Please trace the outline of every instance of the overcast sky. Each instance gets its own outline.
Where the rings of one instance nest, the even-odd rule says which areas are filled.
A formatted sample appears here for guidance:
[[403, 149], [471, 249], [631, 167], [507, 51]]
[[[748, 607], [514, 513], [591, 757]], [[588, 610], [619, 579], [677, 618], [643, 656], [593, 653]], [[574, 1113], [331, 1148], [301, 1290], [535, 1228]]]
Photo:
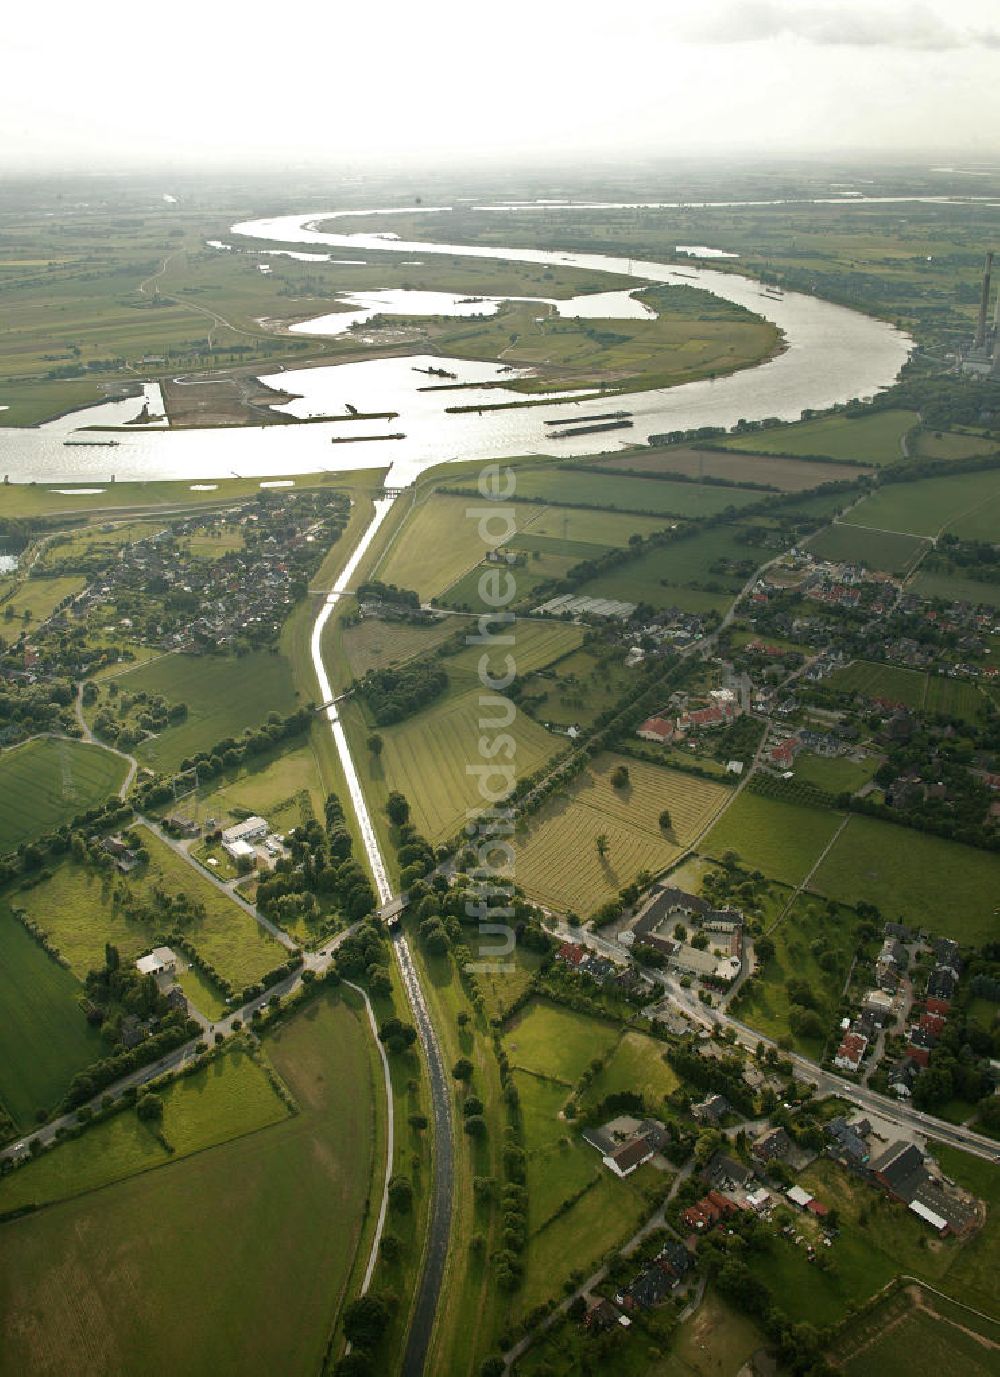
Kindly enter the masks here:
[[3, 22], [4, 75], [0, 88], [0, 165], [71, 164], [100, 168], [227, 159], [342, 162], [383, 156], [431, 161], [474, 154], [552, 157], [583, 152], [682, 154], [701, 151], [966, 151], [970, 159], [995, 159], [1000, 143], [1000, 4], [995, 0], [825, 0], [635, 0], [630, 4], [524, 0], [489, 7], [462, 0], [271, 4], [176, 0], [155, 8], [118, 0], [89, 5], [56, 0], [54, 7], [10, 6]]

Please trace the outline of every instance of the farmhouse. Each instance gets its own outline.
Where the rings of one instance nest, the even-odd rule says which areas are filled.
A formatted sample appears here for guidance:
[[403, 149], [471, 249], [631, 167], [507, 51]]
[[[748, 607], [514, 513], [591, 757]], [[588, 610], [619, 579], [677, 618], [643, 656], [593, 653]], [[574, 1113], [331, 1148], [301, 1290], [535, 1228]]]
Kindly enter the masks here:
[[651, 1159], [654, 1154], [654, 1148], [646, 1137], [640, 1135], [630, 1140], [603, 1157], [603, 1162], [614, 1174], [623, 1179], [638, 1167]]
[[825, 1131], [827, 1136], [831, 1141], [828, 1145], [828, 1152], [851, 1166], [860, 1168], [867, 1164], [870, 1156], [864, 1130], [868, 1127], [866, 1119], [851, 1125], [841, 1116], [837, 1116], [826, 1125]]
[[675, 732], [673, 724], [662, 717], [652, 716], [644, 721], [637, 730], [637, 735], [640, 739], [657, 743], [665, 743], [673, 739]]
[[136, 962], [136, 967], [141, 975], [151, 975], [159, 981], [165, 979], [171, 979], [175, 976], [177, 960], [172, 950], [166, 947], [157, 947], [145, 956], [139, 958]]

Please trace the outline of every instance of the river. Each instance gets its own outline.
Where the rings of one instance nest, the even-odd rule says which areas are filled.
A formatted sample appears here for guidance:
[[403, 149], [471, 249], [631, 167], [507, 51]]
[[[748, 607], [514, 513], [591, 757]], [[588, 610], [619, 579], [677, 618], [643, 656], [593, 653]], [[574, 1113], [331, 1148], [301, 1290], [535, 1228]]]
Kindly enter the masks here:
[[[388, 358], [263, 375], [264, 381], [299, 395], [285, 410], [296, 415], [343, 413], [348, 402], [363, 411], [398, 412], [396, 419], [379, 422], [318, 422], [311, 425], [172, 431], [168, 428], [128, 428], [115, 434], [115, 446], [79, 445], [78, 428], [92, 424], [121, 425], [136, 414], [136, 401], [103, 404], [34, 429], [0, 428], [0, 471], [14, 481], [102, 484], [115, 480], [188, 479], [296, 474], [389, 466], [388, 484], [406, 487], [428, 466], [448, 460], [502, 458], [531, 453], [578, 456], [645, 441], [654, 433], [771, 417], [794, 421], [804, 409], [819, 409], [874, 394], [893, 383], [913, 344], [909, 337], [885, 322], [804, 294], [765, 295], [755, 279], [684, 261], [683, 266], [598, 254], [404, 240], [391, 233], [342, 233], [326, 228], [329, 222], [358, 215], [413, 213], [400, 211], [311, 213], [248, 221], [231, 227], [234, 240], [340, 250], [369, 258], [380, 251], [482, 258], [577, 268], [637, 278], [637, 288], [646, 283], [693, 285], [741, 305], [773, 322], [784, 333], [785, 351], [762, 364], [722, 378], [615, 397], [613, 406], [633, 412], [634, 429], [552, 441], [544, 421], [578, 414], [579, 403], [559, 393], [544, 407], [450, 414], [445, 408], [456, 405], [486, 406], [519, 399], [520, 394], [496, 385], [513, 377], [498, 365], [424, 356]], [[414, 370], [434, 365], [455, 373], [460, 382], [492, 382], [493, 388], [457, 392], [426, 389], [436, 380]], [[374, 444], [357, 436], [403, 434]], [[448, 208], [421, 208], [429, 218]]]

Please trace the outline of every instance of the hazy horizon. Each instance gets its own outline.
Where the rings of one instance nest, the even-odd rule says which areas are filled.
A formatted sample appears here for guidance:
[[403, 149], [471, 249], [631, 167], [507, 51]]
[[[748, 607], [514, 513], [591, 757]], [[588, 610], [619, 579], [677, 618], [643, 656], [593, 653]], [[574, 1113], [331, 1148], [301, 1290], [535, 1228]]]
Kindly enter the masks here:
[[361, 13], [303, 12], [297, 23], [282, 22], [261, 5], [233, 14], [180, 0], [152, 22], [112, 0], [100, 13], [69, 9], [46, 29], [21, 10], [6, 20], [8, 67], [0, 97], [0, 165], [6, 172], [232, 166], [364, 167], [367, 163], [454, 167], [473, 160], [541, 164], [562, 160], [700, 156], [961, 158], [968, 165], [1000, 161], [1000, 17], [989, 0], [929, 0], [925, 3], [769, 0], [641, 3], [621, 18], [617, 12], [513, 3], [484, 15], [448, 0], [428, 14], [389, 6]]

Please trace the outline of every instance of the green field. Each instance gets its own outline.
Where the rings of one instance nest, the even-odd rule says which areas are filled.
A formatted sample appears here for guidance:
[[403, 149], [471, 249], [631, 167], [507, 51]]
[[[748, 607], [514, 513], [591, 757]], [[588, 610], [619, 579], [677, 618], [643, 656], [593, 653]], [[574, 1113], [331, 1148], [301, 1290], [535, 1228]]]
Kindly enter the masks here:
[[770, 454], [815, 455], [878, 465], [898, 463], [902, 458], [902, 437], [919, 420], [915, 411], [885, 410], [858, 418], [849, 418], [837, 415], [781, 426], [731, 439], [725, 443], [733, 449]]
[[855, 661], [849, 665], [834, 671], [825, 682], [835, 691], [871, 698], [879, 698], [894, 703], [899, 703], [911, 708], [923, 707], [928, 675], [924, 672], [896, 666], [863, 661]]
[[[586, 916], [645, 871], [662, 872], [695, 837], [730, 796], [726, 787], [656, 765], [611, 754], [603, 754], [563, 789], [551, 796], [531, 819], [526, 832], [515, 841], [515, 877], [529, 897], [563, 911], [572, 909]], [[624, 763], [629, 771], [629, 786], [616, 790], [610, 781], [613, 770]], [[661, 829], [658, 817], [665, 808], [671, 813], [671, 828]], [[603, 857], [597, 853], [597, 838], [604, 834], [609, 848]]]
[[720, 860], [727, 850], [734, 850], [747, 868], [758, 868], [771, 878], [794, 885], [802, 881], [836, 830], [841, 818], [835, 813], [776, 800], [744, 791], [708, 835], [698, 849], [704, 854]]
[[8, 608], [12, 608], [13, 620], [5, 625], [11, 630], [27, 616], [27, 625], [34, 626], [47, 619], [64, 599], [81, 591], [86, 584], [83, 577], [73, 575], [53, 578], [26, 578], [16, 585], [10, 597], [5, 599], [2, 604], [4, 615]]
[[554, 726], [591, 725], [600, 714], [615, 706], [632, 682], [632, 672], [624, 667], [624, 656], [613, 648], [598, 654], [586, 647], [562, 659], [552, 673], [532, 676], [525, 681], [521, 702], [530, 705], [533, 715], [540, 721]]
[[[479, 754], [478, 742], [484, 731], [488, 740], [497, 734], [497, 728], [481, 728], [480, 720], [497, 721], [500, 710], [494, 706], [479, 707], [480, 691], [459, 678], [447, 696], [404, 722], [379, 729], [384, 741], [382, 756], [376, 761], [364, 747], [369, 730], [358, 705], [351, 703], [343, 715], [354, 746], [355, 760], [372, 809], [381, 812], [390, 789], [400, 790], [411, 803], [414, 823], [429, 840], [436, 844], [454, 835], [466, 822], [467, 810], [485, 807], [476, 776], [468, 775], [466, 766], [487, 763]], [[518, 714], [509, 730], [515, 744], [515, 777], [530, 775], [550, 759], [562, 743], [525, 715]]]
[[322, 816], [325, 799], [321, 784], [318, 765], [310, 744], [281, 752], [268, 761], [266, 756], [257, 757], [233, 771], [226, 771], [219, 782], [214, 782], [199, 793], [198, 806], [200, 818], [214, 817], [221, 825], [228, 825], [236, 815], [255, 813], [265, 817], [274, 831], [281, 831], [307, 820], [303, 815]]
[[692, 478], [720, 479], [730, 483], [760, 484], [790, 492], [804, 491], [831, 482], [855, 481], [870, 470], [850, 465], [770, 456], [765, 454], [703, 449], [678, 445], [666, 447], [638, 447], [619, 454], [599, 456], [592, 461], [595, 466], [651, 475], [683, 474]]
[[[912, 1308], [912, 1301], [906, 1301], [904, 1313], [884, 1307], [877, 1311], [872, 1325], [867, 1314], [857, 1327], [865, 1332], [859, 1338], [859, 1350], [847, 1359], [843, 1369], [848, 1377], [936, 1377], [943, 1371], [960, 1371], [963, 1377], [994, 1377], [1000, 1363], [1000, 1346], [981, 1341], [968, 1332], [968, 1321], [975, 1319], [959, 1313], [954, 1324], [931, 1308]], [[931, 1305], [938, 1304], [932, 1297]]]
[[446, 616], [436, 623], [425, 625], [411, 625], [399, 622], [387, 622], [374, 618], [368, 618], [358, 624], [344, 628], [335, 621], [328, 623], [329, 635], [337, 638], [352, 677], [359, 678], [370, 670], [400, 665], [419, 655], [426, 655], [455, 634], [456, 630], [466, 624]]
[[625, 1031], [602, 1069], [593, 1079], [585, 1097], [585, 1104], [595, 1104], [612, 1094], [629, 1091], [643, 1095], [649, 1113], [654, 1116], [662, 1112], [664, 1098], [677, 1088], [680, 1081], [665, 1059], [665, 1044], [640, 1032]]
[[[506, 658], [508, 653], [514, 661], [518, 677], [531, 675], [579, 651], [584, 638], [584, 631], [580, 627], [550, 619], [530, 619], [522, 617], [503, 628], [503, 634], [513, 637], [511, 643], [493, 648], [472, 644], [443, 662], [451, 680], [479, 683], [480, 664], [486, 654], [486, 670], [495, 678], [501, 678], [507, 669]], [[476, 636], [476, 626], [469, 623], [470, 634]], [[555, 673], [561, 673], [561, 662]]]
[[534, 999], [515, 1015], [505, 1030], [505, 1045], [512, 1065], [570, 1087], [575, 1083], [593, 1058], [608, 1055], [617, 1043], [620, 1030], [612, 1023], [538, 999]]
[[117, 794], [125, 779], [128, 767], [124, 759], [99, 746], [71, 740], [50, 738], [33, 740], [0, 754], [0, 852], [5, 852], [68, 823], [71, 819]]
[[[318, 1371], [357, 1247], [370, 1186], [373, 1147], [372, 1074], [367, 1027], [341, 997], [324, 995], [266, 1041], [266, 1054], [291, 1090], [301, 1112], [259, 1132], [4, 1225], [0, 1374], [87, 1371], [118, 1377], [141, 1371], [153, 1377], [238, 1370], [247, 1376]], [[295, 1241], [274, 1264], [279, 1239]]]
[[[128, 917], [121, 906], [113, 902], [112, 883], [106, 874], [67, 860], [39, 885], [11, 896], [11, 901], [24, 908], [47, 934], [79, 977], [103, 965], [105, 942], [118, 946], [122, 960], [129, 963], [155, 945], [162, 931], [161, 920], [147, 924]], [[141, 898], [147, 898], [158, 881], [169, 895], [182, 892], [205, 905], [205, 917], [188, 923], [183, 932], [200, 954], [240, 991], [287, 958], [283, 948], [249, 915], [150, 832], [139, 829], [151, 857], [149, 866], [131, 877], [131, 885]]]
[[841, 757], [826, 757], [804, 752], [796, 757], [794, 768], [794, 776], [834, 795], [847, 792], [853, 793], [871, 779], [876, 765], [875, 761], [857, 762]]
[[[800, 896], [780, 923], [767, 931], [775, 946], [775, 955], [764, 963], [758, 962], [754, 977], [743, 986], [733, 1010], [739, 1019], [773, 1039], [788, 1038], [795, 1049], [818, 1061], [834, 1028], [840, 998], [857, 945], [856, 918], [852, 911], [839, 906], [832, 914], [821, 901]], [[824, 1026], [822, 1035], [803, 1037], [793, 1031], [788, 1018], [794, 1007], [788, 996], [786, 981], [791, 977], [807, 981], [813, 994], [815, 1008]]]
[[851, 511], [851, 519], [859, 525], [926, 536], [936, 536], [946, 531], [963, 539], [995, 540], [1000, 518], [1000, 471], [994, 470], [956, 474], [946, 477], [921, 479], [910, 483], [896, 483], [885, 485], [865, 499]]
[[860, 562], [875, 571], [902, 574], [909, 571], [926, 548], [926, 541], [915, 536], [882, 530], [872, 530], [854, 522], [860, 509], [851, 511], [852, 522], [838, 522], [822, 529], [806, 542], [809, 550], [819, 558], [835, 562]]
[[[497, 520], [488, 527], [489, 544], [479, 532], [480, 509], [488, 505], [478, 498], [449, 495], [435, 492], [421, 502], [408, 517], [390, 546], [387, 555], [376, 567], [373, 575], [381, 581], [417, 591], [424, 602], [441, 594], [482, 560], [504, 530], [503, 524]], [[514, 514], [518, 528], [528, 523], [536, 509], [519, 503]]]
[[737, 509], [760, 501], [763, 494], [719, 486], [702, 486], [697, 484], [620, 475], [608, 475], [555, 466], [551, 468], [529, 468], [517, 473], [517, 491], [520, 498], [536, 499], [551, 504], [579, 504], [599, 508], [605, 512], [633, 512], [652, 515], [701, 518], [715, 515], [730, 508]]
[[77, 979], [44, 951], [2, 903], [0, 907], [0, 1010], [0, 1102], [23, 1131], [39, 1108], [50, 1110], [65, 1092], [75, 1073], [104, 1054], [104, 1045], [97, 1030], [88, 1024], [77, 1001], [82, 991]]
[[968, 601], [974, 605], [984, 604], [996, 607], [1000, 606], [1000, 583], [985, 583], [963, 576], [942, 573], [918, 571], [908, 589], [919, 596], [929, 598], [939, 598], [945, 601]]
[[[130, 1108], [87, 1130], [82, 1136], [62, 1143], [0, 1181], [0, 1212], [31, 1204], [40, 1205], [89, 1192], [281, 1121], [289, 1116], [288, 1109], [272, 1087], [263, 1068], [241, 1049], [233, 1049], [192, 1075], [175, 1080], [160, 1093], [164, 1106], [163, 1119], [155, 1129], [140, 1121]], [[159, 1133], [173, 1150], [165, 1149]]]
[[[700, 611], [715, 608], [721, 611], [728, 607], [748, 576], [720, 568], [719, 561], [730, 561], [729, 568], [749, 562], [749, 569], [766, 560], [766, 553], [738, 541], [739, 529], [730, 525], [657, 547], [619, 567], [599, 575], [578, 590], [581, 594], [646, 602], [658, 609], [679, 605], [683, 610]], [[688, 589], [688, 584], [698, 584], [697, 589]]]
[[123, 674], [117, 681], [124, 692], [163, 695], [170, 704], [187, 703], [188, 715], [184, 722], [170, 727], [139, 746], [135, 752], [142, 762], [159, 771], [175, 770], [187, 756], [210, 748], [227, 736], [239, 736], [246, 727], [257, 728], [272, 710], [287, 715], [297, 707], [290, 669], [283, 657], [267, 651], [258, 651], [239, 657], [168, 655]]
[[907, 921], [935, 935], [948, 936], [962, 943], [980, 944], [996, 935], [996, 897], [1000, 890], [1000, 856], [873, 818], [853, 816], [813, 878], [812, 889], [851, 905], [862, 899], [877, 904], [886, 919]]

